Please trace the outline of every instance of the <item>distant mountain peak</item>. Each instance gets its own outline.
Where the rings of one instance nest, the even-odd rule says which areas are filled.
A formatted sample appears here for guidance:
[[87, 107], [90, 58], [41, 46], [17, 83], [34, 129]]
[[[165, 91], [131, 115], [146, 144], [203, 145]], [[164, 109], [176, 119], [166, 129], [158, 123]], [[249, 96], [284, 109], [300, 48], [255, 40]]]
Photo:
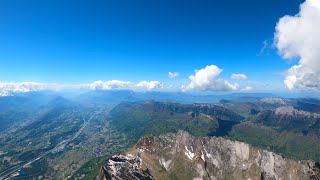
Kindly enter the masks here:
[[275, 114], [275, 115], [279, 115], [281, 116], [285, 115], [290, 116], [298, 116], [302, 117], [300, 116], [308, 117], [312, 116], [316, 118], [319, 118], [320, 116], [319, 114], [307, 112], [306, 111], [298, 110], [291, 106], [282, 106], [284, 107], [279, 107], [274, 110]]
[[281, 98], [271, 97], [267, 97], [269, 98], [265, 98], [261, 99], [261, 102], [271, 104], [272, 104], [287, 105], [286, 100], [285, 100]]

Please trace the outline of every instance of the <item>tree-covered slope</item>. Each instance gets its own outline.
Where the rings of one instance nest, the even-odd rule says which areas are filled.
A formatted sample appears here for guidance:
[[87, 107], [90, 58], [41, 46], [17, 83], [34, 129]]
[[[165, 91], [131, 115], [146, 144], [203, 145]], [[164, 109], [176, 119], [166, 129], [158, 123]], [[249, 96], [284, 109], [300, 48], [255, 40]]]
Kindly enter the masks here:
[[208, 104], [187, 104], [187, 105], [172, 103], [163, 103], [152, 101], [147, 101], [143, 102], [132, 103], [126, 102], [120, 104], [113, 109], [110, 113], [113, 126], [118, 129], [138, 139], [139, 138], [146, 134], [152, 134], [156, 135], [167, 132], [176, 132], [179, 130], [185, 130], [197, 136], [205, 136], [210, 134], [214, 134], [219, 127], [220, 121], [231, 122], [229, 123], [239, 122], [244, 119], [243, 117], [226, 108], [220, 106]]

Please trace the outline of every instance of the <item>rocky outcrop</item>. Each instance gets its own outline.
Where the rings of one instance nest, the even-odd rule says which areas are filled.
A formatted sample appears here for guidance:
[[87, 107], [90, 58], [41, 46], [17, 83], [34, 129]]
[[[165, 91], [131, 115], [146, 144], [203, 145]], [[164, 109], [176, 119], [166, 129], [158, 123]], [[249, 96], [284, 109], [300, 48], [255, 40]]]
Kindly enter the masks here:
[[307, 112], [305, 111], [294, 109], [293, 107], [287, 106], [283, 106], [285, 107], [280, 107], [275, 109], [269, 110], [264, 111], [258, 114], [257, 118], [257, 122], [261, 123], [268, 126], [276, 127], [281, 130], [292, 130], [310, 133], [315, 133], [319, 135], [320, 135], [320, 114]]
[[118, 179], [116, 180], [126, 179], [131, 180], [131, 179], [152, 180], [154, 179], [150, 173], [148, 169], [144, 170], [141, 168], [141, 164], [142, 160], [139, 156], [134, 156], [129, 154], [125, 156], [123, 155], [114, 156], [110, 158], [108, 164], [102, 168], [98, 176], [97, 175], [97, 179], [101, 180]]
[[320, 118], [320, 115], [315, 113], [312, 113], [300, 110], [297, 110], [290, 106], [283, 106], [285, 107], [281, 107], [274, 109], [276, 110], [273, 110], [275, 115], [282, 116], [292, 116], [298, 118], [302, 118], [300, 117], [307, 118]]
[[286, 105], [288, 104], [286, 102], [287, 100], [281, 98], [269, 97], [270, 98], [265, 98], [261, 99], [261, 102], [271, 104]]
[[159, 136], [148, 136], [141, 139], [133, 148], [129, 149], [126, 155], [121, 155], [112, 157], [107, 165], [103, 167], [100, 178], [109, 179], [191, 179], [195, 180], [199, 179], [243, 179], [247, 180], [264, 179], [276, 180], [279, 179], [305, 180], [310, 179], [320, 179], [320, 174], [319, 165], [312, 161], [295, 161], [286, 159], [281, 156], [269, 151], [257, 149], [245, 143], [214, 137], [194, 137], [184, 131], [180, 131], [176, 134], [171, 133]]

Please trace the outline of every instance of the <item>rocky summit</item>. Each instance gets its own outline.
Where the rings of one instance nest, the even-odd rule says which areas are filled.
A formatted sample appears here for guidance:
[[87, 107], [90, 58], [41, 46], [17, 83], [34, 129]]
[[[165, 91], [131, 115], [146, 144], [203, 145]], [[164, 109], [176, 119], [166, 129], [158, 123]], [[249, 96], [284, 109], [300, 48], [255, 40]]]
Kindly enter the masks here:
[[184, 131], [180, 131], [176, 134], [170, 133], [158, 136], [145, 136], [133, 147], [128, 150], [124, 155], [117, 155], [110, 158], [108, 164], [103, 167], [96, 179], [143, 179], [147, 180], [156, 179], [181, 179], [186, 180], [191, 179], [195, 180], [208, 179], [217, 180], [221, 179], [268, 180], [286, 179], [295, 180], [307, 180], [311, 179], [315, 180], [320, 179], [320, 164], [313, 161], [298, 161], [290, 160], [272, 152], [255, 148], [247, 144], [241, 142], [228, 140], [220, 137], [195, 137]]

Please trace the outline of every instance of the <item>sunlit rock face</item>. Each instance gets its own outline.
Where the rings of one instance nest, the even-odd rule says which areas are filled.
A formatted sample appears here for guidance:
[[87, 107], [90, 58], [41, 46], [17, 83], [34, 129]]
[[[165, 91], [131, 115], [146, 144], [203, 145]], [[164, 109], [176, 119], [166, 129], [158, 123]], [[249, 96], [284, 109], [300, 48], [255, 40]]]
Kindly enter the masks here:
[[276, 98], [273, 97], [269, 98], [265, 98], [261, 99], [261, 102], [271, 104], [288, 105], [287, 104], [285, 100], [281, 98]]
[[98, 178], [103, 179], [138, 179], [191, 179], [195, 180], [206, 179], [243, 179], [247, 180], [264, 179], [290, 179], [295, 180], [320, 179], [320, 174], [319, 165], [312, 161], [295, 161], [286, 159], [279, 155], [268, 151], [257, 149], [247, 144], [222, 138], [210, 137], [194, 137], [182, 130], [175, 134], [170, 133], [159, 136], [147, 136], [141, 139], [133, 148], [129, 149], [126, 155], [121, 155], [112, 157], [107, 165], [103, 167]]
[[264, 111], [259, 113], [257, 117], [257, 122], [261, 123], [268, 126], [277, 127], [278, 129], [285, 130], [294, 130], [297, 132], [303, 132], [312, 133], [318, 135], [320, 135], [320, 115], [317, 113], [313, 113], [296, 109], [290, 106], [282, 106], [284, 107], [279, 107], [275, 109], [269, 110]]
[[114, 156], [110, 158], [108, 163], [106, 166], [102, 167], [101, 171], [97, 177], [97, 179], [103, 180], [108, 179], [135, 179], [152, 180], [154, 179], [151, 175], [148, 169], [144, 170], [141, 167], [142, 159], [138, 156], [134, 156], [129, 154], [125, 156], [123, 155]]

